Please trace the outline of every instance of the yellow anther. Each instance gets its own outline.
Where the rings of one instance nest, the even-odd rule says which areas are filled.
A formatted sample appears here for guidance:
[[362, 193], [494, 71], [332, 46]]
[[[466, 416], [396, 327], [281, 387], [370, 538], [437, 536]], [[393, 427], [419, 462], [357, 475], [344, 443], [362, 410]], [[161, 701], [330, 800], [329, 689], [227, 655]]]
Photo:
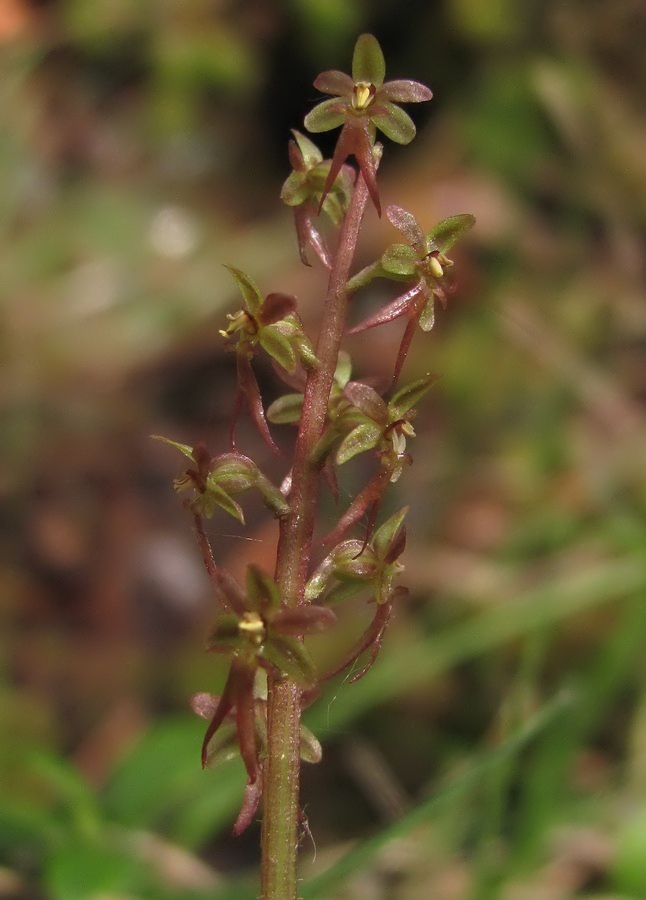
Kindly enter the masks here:
[[444, 272], [442, 266], [436, 256], [431, 255], [428, 260], [428, 265], [430, 272], [434, 277], [439, 279], [443, 276]]
[[374, 85], [369, 82], [360, 81], [355, 83], [354, 88], [352, 102], [353, 108], [359, 111], [365, 110], [371, 103], [375, 93]]
[[263, 643], [266, 635], [266, 631], [264, 623], [259, 614], [254, 612], [248, 612], [243, 614], [238, 624], [239, 631], [252, 643], [257, 646]]

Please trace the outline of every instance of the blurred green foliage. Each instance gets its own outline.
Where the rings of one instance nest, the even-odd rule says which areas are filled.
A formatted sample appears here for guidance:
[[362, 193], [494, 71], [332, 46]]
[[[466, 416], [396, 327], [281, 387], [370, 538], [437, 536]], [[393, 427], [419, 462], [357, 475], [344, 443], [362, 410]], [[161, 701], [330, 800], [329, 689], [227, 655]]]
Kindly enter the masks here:
[[[255, 896], [256, 834], [235, 844], [227, 835], [244, 778], [234, 764], [203, 773], [198, 765], [202, 726], [183, 713], [191, 691], [219, 689], [223, 672], [200, 650], [211, 611], [189, 530], [170, 488], [175, 460], [147, 438], [158, 431], [187, 442], [224, 433], [233, 383], [231, 360], [222, 354], [216, 333], [235, 298], [223, 262], [248, 270], [263, 289], [299, 292], [308, 325], [314, 320], [317, 277], [303, 279], [288, 216], [277, 207], [288, 134], [315, 100], [311, 80], [320, 68], [345, 68], [357, 33], [372, 29], [385, 48], [389, 75], [426, 80], [436, 94], [410, 150], [387, 152], [382, 169], [384, 200], [410, 208], [425, 229], [446, 215], [472, 211], [478, 219], [473, 238], [456, 263], [457, 291], [428, 339], [414, 342], [406, 376], [441, 373], [430, 411], [416, 424], [415, 462], [396, 502], [412, 506], [407, 571], [412, 601], [401, 605], [378, 665], [355, 686], [336, 685], [306, 715], [324, 745], [324, 763], [304, 771], [304, 797], [318, 856], [303, 842], [305, 896], [427, 897], [486, 898], [641, 896], [646, 881], [642, 835], [646, 799], [644, 666], [646, 558], [645, 412], [646, 382], [646, 116], [646, 15], [641, 1], [531, 0], [348, 3], [311, 0], [272, 2], [13, 0], [0, 7], [0, 349], [4, 366], [0, 394], [2, 529], [0, 676], [0, 895], [19, 898]], [[246, 549], [268, 568], [271, 542], [251, 509], [252, 542], [216, 530], [218, 548], [238, 562]], [[367, 373], [391, 365], [400, 331], [390, 326], [356, 357]], [[367, 226], [365, 263], [394, 238], [387, 226]], [[343, 622], [339, 638], [350, 646], [362, 626], [360, 605]], [[339, 655], [322, 637], [312, 643], [323, 665]], [[268, 399], [277, 386], [265, 372]]]

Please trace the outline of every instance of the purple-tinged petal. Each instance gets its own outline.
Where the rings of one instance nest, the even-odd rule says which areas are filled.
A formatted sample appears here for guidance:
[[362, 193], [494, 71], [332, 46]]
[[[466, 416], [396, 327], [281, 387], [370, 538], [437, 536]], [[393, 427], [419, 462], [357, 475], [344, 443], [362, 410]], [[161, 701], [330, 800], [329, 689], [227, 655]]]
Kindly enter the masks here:
[[388, 469], [382, 469], [376, 474], [354, 499], [333, 530], [324, 537], [322, 543], [326, 546], [338, 543], [349, 529], [366, 514], [371, 517], [374, 509], [378, 504], [388, 483], [390, 475]]
[[393, 384], [397, 383], [407, 356], [417, 326], [417, 322], [415, 318], [411, 318], [407, 324], [399, 347], [393, 374]]
[[247, 354], [244, 350], [237, 353], [237, 362], [238, 384], [246, 400], [251, 416], [266, 444], [276, 455], [282, 455], [280, 450], [272, 438], [267, 422], [257, 381]]
[[416, 302], [419, 298], [424, 296], [425, 285], [420, 282], [405, 293], [389, 303], [378, 312], [349, 329], [348, 334], [356, 334], [366, 330], [392, 321], [414, 310], [416, 306]]
[[201, 757], [202, 767], [206, 767], [208, 759], [208, 746], [211, 739], [226, 717], [233, 707], [235, 694], [234, 685], [237, 675], [233, 665], [230, 669], [223, 693], [220, 698], [212, 718], [209, 724], [202, 743]]
[[321, 262], [327, 269], [331, 269], [332, 263], [329, 253], [322, 235], [313, 223], [311, 214], [306, 205], [295, 209], [295, 224], [299, 249], [299, 254], [302, 262], [306, 265], [310, 265], [306, 255], [306, 249], [308, 245], [311, 246]]
[[285, 294], [281, 292], [272, 292], [265, 297], [260, 314], [259, 319], [263, 325], [271, 324], [284, 318], [295, 311], [297, 307], [297, 300], [291, 295]]
[[364, 633], [345, 657], [335, 668], [320, 677], [320, 681], [328, 680], [337, 675], [356, 662], [359, 657], [367, 650], [371, 650], [368, 662], [364, 668], [350, 679], [351, 684], [365, 676], [374, 663], [380, 648], [386, 628], [389, 622], [392, 610], [392, 603], [386, 603], [379, 606], [372, 621]]
[[354, 406], [371, 419], [378, 423], [385, 425], [388, 421], [387, 405], [383, 399], [371, 386], [361, 382], [352, 381], [347, 383], [344, 389], [344, 394]]
[[413, 80], [404, 79], [400, 80], [391, 80], [383, 84], [379, 91], [379, 97], [397, 103], [422, 102], [431, 100], [433, 96], [432, 92], [426, 85]]
[[247, 667], [239, 667], [235, 687], [236, 729], [241, 755], [251, 784], [257, 780], [259, 767], [256, 743], [255, 714], [255, 707], [253, 689], [255, 677], [255, 670]]
[[262, 777], [259, 769], [256, 779], [247, 783], [245, 787], [242, 805], [235, 823], [233, 827], [233, 832], [234, 836], [239, 836], [252, 824], [258, 808], [262, 794]]
[[312, 634], [321, 632], [333, 626], [336, 622], [336, 616], [332, 610], [326, 607], [308, 604], [292, 609], [280, 609], [272, 618], [272, 628], [278, 630], [283, 634], [296, 635]]
[[399, 206], [395, 205], [389, 205], [386, 210], [386, 215], [390, 223], [402, 233], [412, 247], [419, 253], [425, 253], [425, 235], [414, 216], [410, 212]]
[[352, 63], [352, 78], [355, 83], [360, 82], [370, 83], [378, 87], [382, 85], [385, 75], [385, 62], [382, 50], [376, 38], [372, 34], [366, 33], [359, 36], [354, 47]]
[[360, 171], [378, 215], [381, 216], [381, 207], [377, 183], [377, 161], [374, 154], [374, 142], [371, 138], [369, 131], [370, 126], [367, 120], [360, 120], [361, 125], [352, 129], [356, 134], [354, 140], [355, 145], [352, 152], [359, 165]]
[[315, 88], [322, 93], [329, 94], [338, 97], [343, 97], [348, 98], [352, 97], [354, 87], [354, 83], [351, 77], [346, 73], [336, 70], [328, 70], [319, 74], [313, 83]]

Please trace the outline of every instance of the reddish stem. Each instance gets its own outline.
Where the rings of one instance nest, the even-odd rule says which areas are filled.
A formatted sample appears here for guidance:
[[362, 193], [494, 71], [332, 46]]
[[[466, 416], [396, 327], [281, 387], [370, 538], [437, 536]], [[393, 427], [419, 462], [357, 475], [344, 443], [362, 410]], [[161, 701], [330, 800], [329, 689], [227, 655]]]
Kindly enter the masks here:
[[[314, 449], [322, 435], [326, 420], [329, 397], [346, 320], [347, 298], [346, 286], [369, 193], [362, 177], [358, 177], [349, 208], [344, 220], [330, 276], [316, 352], [320, 365], [308, 375], [301, 418], [294, 454], [289, 514], [281, 520], [276, 569], [276, 578], [284, 605], [294, 608], [301, 604], [309, 569], [321, 471], [312, 458]], [[264, 776], [264, 810], [262, 836], [262, 900], [295, 900], [297, 895], [296, 880], [299, 804], [300, 691], [293, 682], [270, 679], [268, 701], [268, 745]]]

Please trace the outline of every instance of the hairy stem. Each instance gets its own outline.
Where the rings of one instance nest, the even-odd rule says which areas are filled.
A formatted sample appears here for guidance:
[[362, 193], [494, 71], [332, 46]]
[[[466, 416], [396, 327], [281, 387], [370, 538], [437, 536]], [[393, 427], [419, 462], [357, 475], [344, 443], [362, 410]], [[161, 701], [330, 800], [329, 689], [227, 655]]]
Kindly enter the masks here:
[[[347, 296], [346, 286], [369, 193], [360, 174], [342, 227], [329, 281], [316, 352], [320, 365], [308, 375], [303, 407], [294, 453], [289, 514], [281, 522], [276, 569], [276, 578], [284, 605], [295, 607], [303, 602], [304, 588], [309, 571], [312, 542], [320, 481], [320, 469], [312, 460], [313, 450], [322, 435], [326, 419], [329, 397], [346, 322]], [[273, 680], [269, 686], [268, 709], [268, 749], [265, 763], [264, 810], [262, 833], [262, 900], [295, 900], [299, 802], [299, 748], [300, 702], [299, 690], [293, 682]]]

